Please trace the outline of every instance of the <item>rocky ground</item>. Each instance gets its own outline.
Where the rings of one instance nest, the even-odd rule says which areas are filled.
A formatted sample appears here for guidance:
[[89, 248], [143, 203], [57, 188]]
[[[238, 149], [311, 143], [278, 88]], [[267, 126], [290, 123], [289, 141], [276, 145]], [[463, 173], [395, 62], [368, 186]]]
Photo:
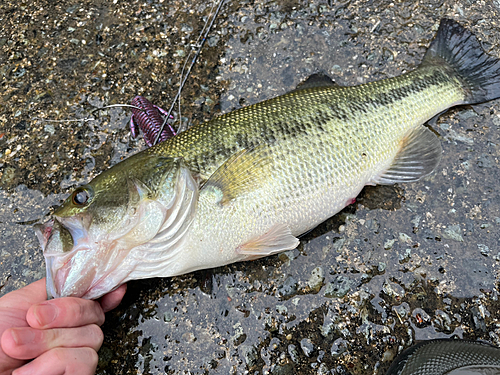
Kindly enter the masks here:
[[[498, 296], [500, 257], [500, 196], [497, 187], [500, 176], [500, 99], [488, 103], [451, 109], [433, 127], [442, 140], [444, 156], [436, 172], [419, 183], [365, 189], [356, 203], [305, 236], [297, 249], [272, 257], [173, 278], [131, 282], [124, 303], [108, 316], [104, 329], [106, 340], [100, 352], [99, 374], [229, 374], [383, 374], [396, 354], [417, 340], [450, 336], [486, 340], [500, 346], [500, 318]], [[39, 0], [19, 2], [5, 1], [0, 4], [0, 72], [2, 83], [0, 99], [0, 295], [20, 287], [44, 275], [43, 258], [31, 225], [44, 219], [74, 186], [84, 183], [122, 159], [146, 147], [142, 140], [131, 139], [127, 123], [131, 113], [122, 107], [91, 114], [91, 110], [108, 104], [129, 103], [133, 96], [142, 95], [168, 110], [176, 93], [182, 68], [214, 4], [156, 0], [146, 1], [97, 0], [56, 2]], [[443, 16], [455, 19], [476, 33], [486, 51], [500, 58], [500, 2], [459, 0], [385, 1], [232, 1], [226, 0], [184, 89], [176, 115], [187, 125], [197, 124], [216, 115], [290, 91], [312, 73], [325, 72], [341, 85], [353, 85], [398, 75], [417, 67]]]

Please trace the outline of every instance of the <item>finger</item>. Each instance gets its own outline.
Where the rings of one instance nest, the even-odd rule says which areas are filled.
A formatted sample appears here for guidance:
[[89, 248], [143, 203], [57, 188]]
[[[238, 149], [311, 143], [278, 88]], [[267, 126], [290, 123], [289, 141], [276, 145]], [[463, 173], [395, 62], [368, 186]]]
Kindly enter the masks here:
[[29, 363], [14, 371], [11, 375], [35, 375], [39, 374], [50, 375], [61, 375], [65, 374], [78, 375], [94, 375], [97, 367], [98, 357], [97, 352], [90, 348], [57, 348], [49, 351], [38, 357]]
[[114, 309], [115, 308], [119, 305], [125, 294], [127, 289], [127, 284], [123, 284], [115, 290], [103, 296], [99, 301], [101, 305], [104, 312], [107, 312]]
[[25, 328], [12, 328], [7, 330], [2, 337], [2, 347], [5, 353], [12, 358], [24, 360], [35, 358], [52, 349], [59, 347], [69, 348], [88, 347], [98, 351], [102, 344], [104, 337], [100, 327], [94, 324], [83, 326], [83, 327], [40, 330], [27, 327]]
[[9, 374], [11, 370], [20, 367], [24, 364], [26, 363], [26, 361], [13, 358], [8, 356], [3, 352], [2, 343], [2, 339], [4, 335], [0, 335], [0, 374]]
[[26, 320], [31, 327], [39, 329], [56, 328], [66, 328], [82, 326], [90, 324], [103, 325], [105, 318], [104, 313], [99, 303], [92, 301], [74, 297], [65, 297], [43, 302], [32, 306], [27, 313]]
[[13, 308], [26, 311], [33, 304], [39, 303], [48, 299], [47, 298], [45, 283], [45, 277], [24, 287], [16, 291], [11, 292], [2, 297], [2, 306], [8, 309]]

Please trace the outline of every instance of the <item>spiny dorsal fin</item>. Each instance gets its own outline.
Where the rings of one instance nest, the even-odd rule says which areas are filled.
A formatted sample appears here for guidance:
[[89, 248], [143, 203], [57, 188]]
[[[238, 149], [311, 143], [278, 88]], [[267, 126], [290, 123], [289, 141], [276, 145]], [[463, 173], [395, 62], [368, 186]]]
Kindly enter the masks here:
[[266, 256], [283, 251], [296, 248], [300, 242], [295, 236], [293, 236], [288, 226], [281, 224], [275, 224], [264, 234], [251, 240], [237, 248], [236, 252], [243, 255], [247, 255], [253, 259]]
[[298, 84], [295, 90], [292, 91], [292, 92], [304, 89], [319, 87], [333, 87], [338, 86], [330, 77], [325, 74], [321, 73], [317, 73], [310, 76], [304, 81]]
[[424, 126], [419, 126], [411, 131], [403, 140], [402, 146], [388, 170], [371, 180], [370, 183], [381, 184], [392, 184], [400, 182], [409, 182], [416, 181], [432, 172], [436, 167], [440, 161], [442, 149], [440, 141], [434, 133]]
[[244, 149], [234, 154], [223, 164], [218, 168], [204, 185], [201, 190], [202, 191], [211, 187], [218, 187], [222, 192], [223, 196], [220, 203], [224, 205], [233, 199], [258, 185], [262, 180], [266, 178], [265, 166], [269, 161], [266, 147], [262, 145], [249, 149]]

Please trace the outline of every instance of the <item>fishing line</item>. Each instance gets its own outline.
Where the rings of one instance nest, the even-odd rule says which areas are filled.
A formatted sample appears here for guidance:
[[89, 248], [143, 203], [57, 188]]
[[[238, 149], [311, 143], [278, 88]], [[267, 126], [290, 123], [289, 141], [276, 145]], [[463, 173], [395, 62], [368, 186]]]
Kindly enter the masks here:
[[[186, 73], [183, 77], [185, 67], [188, 61], [192, 51], [188, 54], [181, 72], [180, 85], [176, 95], [168, 111], [164, 121], [152, 145], [157, 145], [160, 135], [161, 135], [175, 105], [179, 100], [179, 121], [180, 125], [176, 133], [180, 133], [183, 129], [181, 118], [180, 98], [182, 90], [197, 59], [201, 52], [202, 48], [220, 10], [224, 0], [220, 0], [216, 10], [209, 24], [209, 21], [215, 4], [213, 5], [207, 20], [196, 42], [192, 47], [198, 47], [197, 51], [194, 56], [188, 69]], [[201, 36], [202, 38], [200, 42]]]
[[[34, 117], [33, 119], [35, 120], [39, 120], [47, 122], [53, 122], [57, 123], [68, 122], [78, 122], [80, 121], [85, 122], [95, 120], [95, 118], [93, 117], [88, 117], [81, 119], [74, 119], [58, 120], [46, 119], [38, 117]], [[142, 108], [135, 106], [127, 104], [111, 104], [113, 105], [108, 105], [103, 107], [97, 108], [93, 109], [95, 110], [90, 111], [89, 116], [96, 112], [110, 108], [123, 107], [125, 107], [137, 109], [143, 112], [145, 112]]]
[[[207, 37], [211, 29], [224, 2], [224, 0], [219, 0], [217, 8], [212, 17], [212, 14], [216, 4], [214, 3], [212, 7], [205, 23], [195, 43], [191, 45], [192, 49], [189, 53], [182, 68], [180, 76], [180, 85], [175, 97], [162, 125], [152, 145], [156, 145], [173, 110], [173, 109], [178, 101], [179, 107], [179, 126], [177, 133], [184, 131], [181, 117], [181, 92], [188, 78], [197, 59], [200, 54]], [[35, 117], [33, 119], [41, 120], [47, 122], [61, 123], [66, 122], [86, 122], [96, 119], [93, 117], [88, 117], [81, 119], [53, 120]], [[125, 104], [113, 104], [92, 110], [89, 114], [89, 116], [96, 112], [110, 108], [123, 107], [133, 108], [145, 112], [145, 110], [136, 106]], [[185, 75], [184, 74], [185, 69], [191, 55], [194, 47], [198, 48]]]
[[[181, 91], [184, 84], [187, 79], [192, 67], [194, 64], [197, 56], [194, 57], [188, 72], [184, 75], [185, 68], [194, 49], [196, 46], [198, 49], [198, 54], [200, 53], [205, 39], [208, 33], [212, 26], [219, 9], [222, 2], [223, 1], [219, 1], [219, 7], [215, 14], [212, 18], [212, 14], [217, 3], [213, 3], [206, 21], [195, 43], [190, 45], [192, 48], [187, 57], [183, 65], [180, 76], [180, 80], [181, 84], [178, 91], [179, 117], [179, 127], [177, 133], [184, 131], [183, 126], [181, 118]], [[201, 39], [206, 29], [207, 29], [204, 39], [200, 43], [200, 39]], [[210, 26], [208, 26], [210, 19], [212, 19]], [[176, 101], [174, 98], [174, 104]]]

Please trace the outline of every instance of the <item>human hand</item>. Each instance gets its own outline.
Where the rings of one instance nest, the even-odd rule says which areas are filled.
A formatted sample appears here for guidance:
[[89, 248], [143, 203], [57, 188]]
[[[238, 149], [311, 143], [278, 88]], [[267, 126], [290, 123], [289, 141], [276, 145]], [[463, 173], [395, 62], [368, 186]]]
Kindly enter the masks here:
[[98, 359], [97, 353], [103, 341], [103, 334], [99, 326], [103, 324], [105, 319], [104, 313], [117, 307], [126, 292], [126, 285], [122, 285], [114, 291], [107, 294], [97, 301], [93, 301], [70, 297], [46, 300], [45, 279], [41, 279], [21, 289], [11, 292], [0, 298], [0, 375], [34, 375], [71, 374], [86, 375], [95, 373]]

